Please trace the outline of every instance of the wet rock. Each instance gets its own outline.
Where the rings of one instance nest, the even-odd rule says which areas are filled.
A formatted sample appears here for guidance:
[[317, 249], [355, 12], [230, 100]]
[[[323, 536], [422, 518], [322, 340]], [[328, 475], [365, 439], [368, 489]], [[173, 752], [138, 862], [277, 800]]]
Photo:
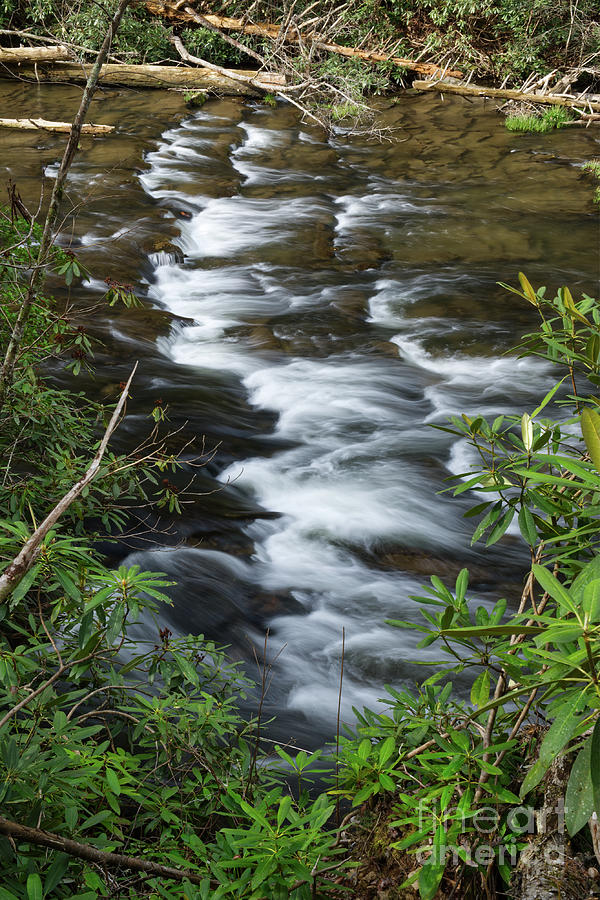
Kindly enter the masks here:
[[377, 235], [370, 231], [355, 229], [348, 238], [348, 244], [342, 243], [339, 239], [334, 249], [339, 260], [347, 264], [355, 271], [360, 271], [377, 268], [392, 257], [389, 250], [383, 246]]
[[173, 243], [168, 237], [159, 237], [157, 238], [151, 238], [142, 245], [142, 249], [148, 256], [163, 257], [166, 263], [177, 264], [182, 264], [184, 261], [184, 255], [180, 248]]
[[343, 315], [354, 320], [358, 319], [362, 321], [366, 319], [368, 307], [368, 295], [366, 291], [355, 289], [346, 289], [339, 292], [331, 305]]
[[379, 341], [372, 344], [373, 350], [379, 354], [395, 359], [399, 359], [399, 351], [398, 347], [395, 343], [387, 341]]
[[255, 549], [254, 542], [245, 535], [240, 533], [215, 531], [202, 534], [195, 534], [187, 539], [186, 544], [192, 547], [208, 550], [217, 550], [238, 557], [244, 557], [248, 558], [252, 556]]
[[319, 221], [315, 225], [313, 232], [313, 240], [312, 249], [313, 259], [322, 261], [334, 258], [334, 248], [333, 244], [334, 234], [334, 230], [330, 222]]
[[280, 340], [276, 338], [270, 329], [265, 325], [258, 325], [251, 328], [248, 334], [249, 341], [258, 349], [265, 350], [282, 351], [283, 348]]

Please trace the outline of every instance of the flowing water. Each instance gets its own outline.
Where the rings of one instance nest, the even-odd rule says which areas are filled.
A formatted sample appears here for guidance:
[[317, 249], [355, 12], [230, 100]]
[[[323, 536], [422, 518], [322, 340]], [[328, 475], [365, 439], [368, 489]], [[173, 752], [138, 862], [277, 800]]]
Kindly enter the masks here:
[[[451, 581], [463, 565], [470, 566], [473, 595], [486, 606], [502, 594], [515, 601], [525, 556], [514, 530], [486, 554], [469, 546], [473, 523], [462, 515], [476, 499], [443, 494], [449, 475], [466, 472], [473, 459], [467, 443], [431, 427], [452, 414], [530, 411], [553, 382], [548, 366], [504, 353], [535, 323], [525, 303], [496, 286], [524, 270], [532, 282], [595, 292], [598, 286], [598, 218], [578, 166], [600, 152], [598, 131], [573, 128], [546, 137], [506, 133], [493, 105], [406, 95], [381, 107], [380, 124], [394, 129], [388, 143], [339, 132], [331, 137], [300, 122], [297, 111], [216, 99], [190, 115], [175, 94], [122, 92], [102, 94], [90, 119], [119, 125], [116, 136], [85, 144], [73, 170], [69, 192], [79, 211], [67, 238], [98, 277], [73, 297], [80, 310], [101, 294], [105, 275], [133, 282], [148, 302], [144, 311], [96, 311], [89, 325], [105, 341], [89, 391], [110, 398], [136, 358], [140, 360], [133, 401], [117, 440], [129, 447], [148, 430], [148, 412], [159, 399], [191, 457], [203, 447], [219, 449], [201, 470], [181, 519], [146, 522], [129, 541], [126, 562], [169, 573], [178, 583], [164, 619], [176, 633], [196, 632], [232, 645], [232, 653], [250, 662], [267, 629], [274, 676], [268, 698], [269, 712], [279, 716], [273, 733], [314, 745], [335, 728], [342, 636], [345, 631], [344, 719], [352, 721], [352, 706], [375, 705], [386, 683], [402, 686], [431, 671], [426, 665], [437, 653], [416, 648], [418, 635], [384, 625], [386, 617], [419, 620], [414, 596], [433, 572]], [[58, 138], [2, 134], [3, 164], [29, 199], [34, 195], [41, 164], [51, 177], [58, 155]], [[34, 88], [4, 84], [0, 90], [3, 103], [51, 118], [67, 118], [78, 94], [73, 88]]]

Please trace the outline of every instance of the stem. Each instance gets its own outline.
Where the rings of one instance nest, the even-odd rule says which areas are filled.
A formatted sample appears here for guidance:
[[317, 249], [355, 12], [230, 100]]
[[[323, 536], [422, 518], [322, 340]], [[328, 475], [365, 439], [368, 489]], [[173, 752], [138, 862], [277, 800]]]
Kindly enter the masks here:
[[[343, 626], [342, 631], [342, 646], [341, 663], [338, 698], [337, 713], [336, 742], [336, 790], [339, 790], [339, 750], [340, 728], [341, 706], [343, 681], [345, 648], [345, 629]], [[336, 799], [336, 820], [339, 828], [340, 824], [340, 801], [338, 792]]]

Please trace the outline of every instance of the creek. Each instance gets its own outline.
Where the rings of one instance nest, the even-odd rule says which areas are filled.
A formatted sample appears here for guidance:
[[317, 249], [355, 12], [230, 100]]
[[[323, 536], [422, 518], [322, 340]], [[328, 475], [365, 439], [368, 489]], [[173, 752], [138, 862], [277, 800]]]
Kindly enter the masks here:
[[[94, 101], [90, 121], [117, 124], [115, 136], [84, 140], [70, 177], [69, 197], [77, 212], [61, 233], [95, 277], [70, 295], [77, 314], [104, 343], [96, 354], [94, 377], [81, 375], [81, 387], [112, 400], [136, 359], [140, 361], [128, 414], [117, 435], [116, 446], [132, 448], [150, 429], [149, 413], [159, 400], [190, 463], [173, 482], [187, 484], [194, 454], [217, 448], [200, 470], [181, 517], [145, 518], [112, 553], [115, 557], [174, 577], [173, 606], [161, 615], [175, 634], [200, 633], [223, 644], [252, 671], [254, 650], [260, 656], [267, 627], [273, 676], [266, 704], [275, 738], [314, 747], [335, 732], [342, 637], [346, 633], [342, 717], [351, 723], [353, 707], [376, 706], [387, 682], [399, 688], [431, 673], [436, 649], [417, 650], [418, 634], [385, 626], [386, 617], [420, 620], [414, 596], [435, 572], [451, 584], [462, 565], [470, 567], [472, 596], [486, 607], [502, 595], [516, 601], [526, 554], [514, 528], [489, 552], [469, 545], [474, 523], [462, 514], [478, 500], [472, 495], [449, 496], [447, 477], [467, 471], [474, 459], [467, 443], [432, 427], [454, 414], [530, 412], [554, 381], [547, 365], [506, 353], [536, 322], [526, 303], [497, 286], [524, 271], [534, 285], [569, 285], [574, 294], [598, 290], [598, 216], [578, 166], [600, 153], [598, 130], [573, 128], [547, 135], [510, 135], [492, 104], [407, 94], [379, 104], [378, 124], [393, 129], [388, 142], [350, 135], [342, 129], [328, 138], [287, 106], [270, 107], [228, 99], [214, 100], [190, 114], [178, 94], [107, 90]], [[51, 178], [62, 146], [58, 135], [5, 132], [0, 133], [2, 175], [13, 177], [28, 204], [38, 197], [40, 168]], [[0, 98], [5, 109], [66, 121], [75, 107], [79, 91], [69, 86], [34, 86], [0, 82]], [[103, 295], [105, 276], [134, 283], [144, 309], [88, 308]], [[148, 620], [140, 633], [153, 641], [156, 627]], [[72, 379], [58, 370], [57, 382], [70, 385]]]

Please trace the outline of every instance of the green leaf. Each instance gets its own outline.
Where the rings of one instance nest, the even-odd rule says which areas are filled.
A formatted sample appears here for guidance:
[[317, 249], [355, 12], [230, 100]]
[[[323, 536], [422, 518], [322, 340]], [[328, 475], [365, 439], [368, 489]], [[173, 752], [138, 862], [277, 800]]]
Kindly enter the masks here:
[[495, 522], [501, 514], [502, 508], [502, 501], [497, 501], [491, 509], [478, 525], [475, 530], [470, 544], [473, 544], [480, 538], [487, 528]]
[[597, 554], [591, 561], [587, 563], [574, 580], [570, 587], [570, 593], [576, 605], [582, 605], [585, 589], [590, 584], [594, 581], [600, 578], [600, 554]]
[[54, 574], [65, 592], [72, 600], [79, 601], [81, 597], [81, 592], [73, 581], [69, 574], [62, 569], [55, 569]]
[[185, 679], [196, 686], [199, 686], [199, 678], [197, 670], [187, 658], [179, 652], [175, 652], [173, 655], [175, 662]]
[[483, 638], [502, 635], [525, 634], [538, 635], [544, 630], [541, 626], [530, 626], [514, 624], [499, 625], [471, 626], [440, 630], [441, 635], [459, 638], [462, 637], [476, 637]]
[[112, 792], [117, 796], [119, 796], [121, 792], [121, 786], [115, 771], [109, 768], [106, 768], [106, 780]]
[[281, 799], [277, 813], [277, 822], [279, 828], [284, 821], [291, 807], [292, 803], [291, 797], [288, 794]]
[[534, 576], [545, 592], [549, 594], [562, 608], [566, 608], [571, 612], [577, 612], [572, 599], [567, 591], [559, 581], [545, 568], [535, 563], [532, 567]]
[[389, 736], [385, 740], [380, 747], [379, 752], [379, 766], [383, 765], [391, 757], [394, 752], [396, 744], [393, 736]]
[[379, 781], [383, 789], [389, 791], [395, 791], [396, 785], [392, 778], [386, 773], [381, 772], [379, 776]]
[[536, 640], [536, 645], [541, 646], [544, 644], [558, 644], [569, 643], [578, 640], [582, 635], [584, 631], [583, 627], [570, 621], [568, 621], [545, 629], [541, 635]]
[[533, 516], [527, 506], [523, 505], [520, 510], [518, 516], [518, 522], [521, 534], [528, 545], [534, 547], [537, 545], [538, 537]]
[[567, 786], [565, 798], [565, 821], [568, 833], [572, 837], [581, 830], [590, 817], [594, 809], [594, 801], [591, 778], [591, 764], [592, 738], [590, 737], [579, 752], [573, 765]]
[[535, 419], [537, 415], [541, 412], [550, 401], [568, 376], [566, 376], [558, 382], [546, 395], [542, 401], [539, 405], [533, 412], [531, 415], [531, 419]]
[[360, 743], [357, 752], [358, 757], [362, 762], [366, 761], [371, 751], [372, 745], [370, 739], [364, 738]]
[[12, 601], [16, 603], [22, 599], [25, 596], [35, 580], [41, 568], [41, 564], [38, 564], [32, 567], [24, 576], [13, 590], [11, 594]]
[[582, 605], [588, 621], [592, 623], [597, 622], [600, 618], [600, 579], [596, 579], [589, 584], [584, 588]]
[[489, 700], [490, 684], [490, 674], [488, 669], [484, 669], [477, 677], [471, 689], [471, 701], [474, 707], [479, 707], [484, 705]]
[[597, 412], [587, 407], [582, 411], [581, 418], [581, 426], [583, 438], [590, 457], [598, 472], [600, 472], [600, 416]]
[[455, 589], [456, 600], [460, 603], [465, 597], [469, 579], [469, 574], [468, 569], [464, 568], [459, 573], [456, 580]]
[[510, 507], [491, 531], [486, 543], [487, 548], [497, 542], [504, 534], [510, 525], [515, 513], [515, 507]]
[[27, 894], [28, 900], [43, 900], [43, 892], [42, 883], [40, 877], [37, 873], [31, 873], [27, 879]]
[[425, 864], [420, 870], [418, 882], [421, 900], [433, 900], [436, 894], [444, 873], [444, 866], [437, 864]]

